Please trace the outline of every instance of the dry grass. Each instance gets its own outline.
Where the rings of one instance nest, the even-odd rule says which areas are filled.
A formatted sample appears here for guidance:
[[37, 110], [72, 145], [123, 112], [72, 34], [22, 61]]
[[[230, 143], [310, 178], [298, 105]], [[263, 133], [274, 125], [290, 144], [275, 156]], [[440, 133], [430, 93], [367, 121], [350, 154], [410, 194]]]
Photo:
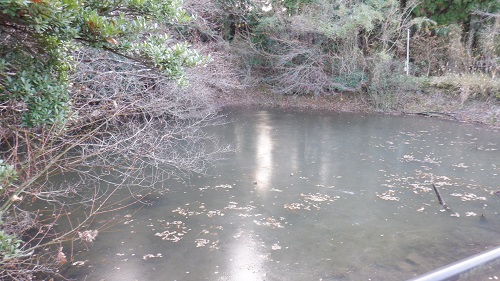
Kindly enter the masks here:
[[495, 100], [500, 101], [500, 79], [491, 78], [489, 75], [479, 74], [463, 74], [465, 75], [448, 74], [448, 75], [436, 77], [432, 77], [429, 81], [429, 86], [439, 89], [460, 97], [462, 104], [463, 104], [470, 99], [489, 100]]

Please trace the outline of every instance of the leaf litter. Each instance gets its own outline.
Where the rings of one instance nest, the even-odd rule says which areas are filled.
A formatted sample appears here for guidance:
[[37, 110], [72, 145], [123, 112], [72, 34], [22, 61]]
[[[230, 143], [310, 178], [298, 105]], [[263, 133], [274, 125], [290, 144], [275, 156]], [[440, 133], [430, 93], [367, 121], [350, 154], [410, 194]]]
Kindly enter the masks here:
[[184, 235], [191, 229], [188, 229], [182, 221], [175, 221], [171, 222], [166, 222], [164, 225], [165, 230], [162, 232], [155, 233], [155, 236], [159, 237], [163, 240], [167, 241], [178, 242], [183, 239]]

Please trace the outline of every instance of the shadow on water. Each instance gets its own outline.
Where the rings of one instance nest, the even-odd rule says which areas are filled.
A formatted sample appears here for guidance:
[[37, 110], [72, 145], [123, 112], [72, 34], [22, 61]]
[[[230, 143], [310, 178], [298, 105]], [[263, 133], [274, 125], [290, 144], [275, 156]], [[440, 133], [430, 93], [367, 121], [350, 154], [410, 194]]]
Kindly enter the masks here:
[[[405, 280], [500, 244], [500, 198], [494, 194], [499, 189], [500, 157], [499, 133], [472, 126], [432, 119], [409, 117], [277, 111], [241, 110], [226, 112], [233, 121], [221, 128], [212, 128], [223, 141], [232, 144], [236, 152], [212, 171], [210, 176], [194, 177], [187, 183], [171, 182], [163, 195], [147, 195], [152, 204], [139, 210], [122, 210], [123, 223], [100, 235], [88, 251], [84, 249], [75, 257], [82, 263], [72, 266], [67, 272], [67, 277], [83, 280], [394, 280]], [[455, 213], [443, 211], [431, 187], [434, 183]], [[494, 277], [492, 273], [481, 278]]]

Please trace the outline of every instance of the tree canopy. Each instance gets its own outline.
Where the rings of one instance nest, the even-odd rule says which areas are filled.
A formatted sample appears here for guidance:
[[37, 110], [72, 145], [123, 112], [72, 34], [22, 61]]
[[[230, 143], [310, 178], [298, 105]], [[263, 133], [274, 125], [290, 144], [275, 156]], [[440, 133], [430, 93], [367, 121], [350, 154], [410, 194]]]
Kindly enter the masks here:
[[479, 10], [485, 10], [491, 12], [497, 12], [500, 8], [500, 2], [493, 0], [457, 0], [451, 1], [441, 0], [437, 1], [431, 0], [422, 0], [413, 12], [418, 16], [423, 16], [431, 19], [435, 21], [439, 24], [445, 25], [455, 23], [462, 23], [468, 20], [470, 13]]
[[170, 78], [184, 83], [183, 68], [197, 65], [207, 60], [191, 49], [184, 43], [173, 43], [165, 29], [168, 25], [184, 23], [190, 19], [181, 6], [182, 2], [177, 0], [127, 0], [123, 1], [105, 0], [92, 0], [88, 1], [74, 0], [2, 0], [0, 4], [0, 38], [0, 104], [9, 105], [22, 114], [23, 125], [34, 126], [55, 122], [65, 117], [72, 105], [68, 94], [71, 87], [69, 77], [74, 65], [73, 51], [82, 46], [86, 46], [111, 52], [133, 60], [148, 67], [157, 69]]

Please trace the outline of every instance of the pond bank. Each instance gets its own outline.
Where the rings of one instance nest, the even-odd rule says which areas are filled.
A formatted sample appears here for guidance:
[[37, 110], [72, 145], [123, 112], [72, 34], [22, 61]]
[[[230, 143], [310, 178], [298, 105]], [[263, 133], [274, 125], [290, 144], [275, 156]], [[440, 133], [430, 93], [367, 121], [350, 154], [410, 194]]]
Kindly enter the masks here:
[[500, 100], [493, 98], [485, 99], [466, 97], [460, 94], [443, 91], [435, 89], [421, 93], [406, 94], [397, 94], [392, 98], [397, 99], [397, 109], [391, 108], [378, 109], [372, 105], [368, 95], [360, 93], [340, 93], [321, 95], [276, 95], [269, 88], [259, 87], [222, 94], [214, 97], [214, 101], [223, 107], [253, 107], [310, 110], [341, 112], [383, 113], [390, 114], [411, 114], [448, 119], [464, 123], [482, 125], [495, 129], [500, 128]]

